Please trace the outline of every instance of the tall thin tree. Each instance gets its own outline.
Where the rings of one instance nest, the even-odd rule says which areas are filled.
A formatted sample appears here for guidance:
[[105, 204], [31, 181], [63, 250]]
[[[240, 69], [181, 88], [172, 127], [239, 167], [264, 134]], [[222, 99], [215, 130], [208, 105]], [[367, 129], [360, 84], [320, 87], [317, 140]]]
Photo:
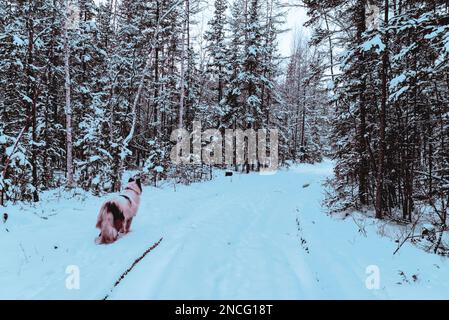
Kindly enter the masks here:
[[69, 37], [70, 11], [70, 0], [65, 0], [65, 5], [64, 9], [65, 13], [64, 28], [64, 61], [65, 83], [65, 102], [66, 124], [66, 160], [67, 182], [67, 187], [69, 188], [73, 187], [74, 182], [73, 175], [73, 153], [72, 130], [72, 117], [71, 94], [70, 62], [70, 41]]

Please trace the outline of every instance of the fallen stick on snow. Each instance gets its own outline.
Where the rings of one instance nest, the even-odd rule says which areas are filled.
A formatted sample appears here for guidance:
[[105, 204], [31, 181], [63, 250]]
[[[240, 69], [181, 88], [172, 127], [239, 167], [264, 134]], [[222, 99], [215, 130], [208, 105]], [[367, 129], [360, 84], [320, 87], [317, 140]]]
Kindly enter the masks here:
[[[130, 267], [123, 273], [122, 274], [115, 283], [113, 287], [110, 291], [110, 294], [112, 291], [133, 268], [138, 263], [151, 251], [158, 246], [163, 239], [164, 238], [160, 238], [160, 239], [144, 252], [140, 257], [136, 259]], [[103, 300], [107, 300], [109, 296], [109, 294], [107, 294], [103, 299]]]

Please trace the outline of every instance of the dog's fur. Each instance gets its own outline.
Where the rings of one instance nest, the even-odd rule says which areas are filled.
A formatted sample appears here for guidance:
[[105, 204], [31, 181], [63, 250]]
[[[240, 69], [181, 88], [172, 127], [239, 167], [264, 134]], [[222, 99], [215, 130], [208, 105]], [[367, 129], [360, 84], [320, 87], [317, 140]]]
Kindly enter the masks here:
[[132, 220], [137, 213], [139, 207], [142, 190], [140, 178], [136, 179], [130, 178], [124, 192], [104, 202], [100, 209], [97, 220], [96, 228], [102, 230], [99, 236], [96, 240], [97, 243], [102, 244], [113, 243], [118, 237], [119, 233], [127, 234], [130, 230]]

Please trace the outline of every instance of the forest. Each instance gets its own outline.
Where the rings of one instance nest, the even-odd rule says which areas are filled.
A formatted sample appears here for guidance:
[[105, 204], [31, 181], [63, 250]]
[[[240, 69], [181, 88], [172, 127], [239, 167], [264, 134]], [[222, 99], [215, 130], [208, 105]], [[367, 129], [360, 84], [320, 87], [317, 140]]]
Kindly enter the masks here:
[[[41, 192], [63, 185], [69, 188], [81, 188], [96, 195], [120, 190], [122, 173], [127, 170], [139, 170], [148, 185], [167, 179], [188, 183], [212, 178], [211, 165], [195, 164], [174, 165], [169, 157], [174, 143], [170, 137], [173, 130], [183, 127], [191, 132], [194, 121], [200, 121], [203, 128], [226, 129], [252, 129], [275, 128], [279, 130], [279, 161], [284, 168], [294, 163], [317, 163], [328, 157], [335, 161], [334, 175], [328, 182], [326, 205], [330, 211], [350, 213], [356, 209], [374, 213], [375, 218], [411, 225], [424, 222], [429, 251], [445, 253], [448, 248], [442, 235], [448, 230], [449, 188], [449, 1], [389, 0], [306, 0], [302, 1], [260, 0], [209, 0], [210, 15], [205, 23], [197, 19], [206, 6], [202, 0], [23, 0], [2, 0], [0, 4], [0, 187], [1, 203], [23, 201], [39, 202]], [[293, 31], [291, 55], [284, 57], [278, 51], [278, 35], [288, 31], [284, 28], [286, 13], [292, 8], [303, 8], [309, 17], [304, 26], [309, 32]], [[231, 168], [240, 171], [258, 171], [257, 165]]]
[[[291, 62], [288, 80], [280, 81], [279, 57], [276, 51], [276, 36], [281, 31], [282, 9], [277, 1], [240, 1], [230, 4], [225, 1], [216, 1], [208, 29], [202, 34], [192, 35], [195, 14], [201, 9], [201, 1], [106, 1], [99, 4], [88, 0], [75, 2], [59, 1], [7, 1], [1, 3], [1, 129], [2, 166], [6, 169], [2, 182], [4, 199], [39, 201], [39, 192], [62, 183], [98, 192], [118, 190], [121, 171], [130, 168], [142, 168], [150, 180], [176, 175], [190, 175], [193, 168], [173, 168], [169, 162], [170, 133], [179, 126], [191, 131], [193, 120], [200, 121], [205, 129], [282, 127], [283, 148], [281, 152], [283, 159], [300, 157], [312, 161], [320, 158], [323, 139], [314, 124], [322, 121], [327, 111], [320, 75], [319, 56], [298, 48]], [[287, 96], [291, 86], [298, 88], [305, 81], [309, 82], [301, 97]], [[11, 147], [19, 135], [20, 141], [11, 158]], [[300, 116], [306, 108], [310, 109], [307, 119]], [[309, 64], [315, 65], [313, 70], [307, 69]], [[304, 107], [305, 98], [311, 102]], [[198, 178], [186, 177], [186, 181]]]

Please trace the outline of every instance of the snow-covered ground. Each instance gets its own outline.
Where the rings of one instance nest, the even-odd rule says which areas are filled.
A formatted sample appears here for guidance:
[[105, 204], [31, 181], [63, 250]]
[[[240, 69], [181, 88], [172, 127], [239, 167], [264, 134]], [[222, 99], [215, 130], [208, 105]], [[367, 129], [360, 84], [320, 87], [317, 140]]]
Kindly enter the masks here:
[[[108, 294], [110, 299], [327, 299], [449, 298], [449, 262], [445, 259], [422, 251], [407, 243], [393, 256], [397, 244], [392, 240], [378, 235], [379, 227], [373, 219], [365, 222], [366, 237], [359, 229], [352, 219], [340, 220], [329, 217], [322, 207], [324, 179], [332, 174], [332, 162], [324, 162], [316, 165], [301, 165], [282, 170], [271, 176], [236, 174], [231, 179], [220, 172], [213, 181], [185, 186], [167, 184], [161, 188], [145, 187], [140, 210], [133, 224], [132, 232], [110, 245], [95, 245], [94, 240], [98, 233], [94, 227], [98, 209], [104, 199], [80, 194], [69, 198], [67, 194], [54, 191], [44, 193], [42, 202], [35, 206], [20, 204], [4, 208], [10, 217], [5, 224], [0, 222], [0, 299], [28, 298], [35, 299], [101, 299]], [[162, 237], [163, 241], [151, 252], [110, 292], [119, 276], [149, 247]], [[67, 266], [76, 266], [80, 272], [80, 288], [69, 290], [66, 286], [66, 278], [74, 274], [66, 274]], [[375, 289], [377, 270], [379, 288]]]

